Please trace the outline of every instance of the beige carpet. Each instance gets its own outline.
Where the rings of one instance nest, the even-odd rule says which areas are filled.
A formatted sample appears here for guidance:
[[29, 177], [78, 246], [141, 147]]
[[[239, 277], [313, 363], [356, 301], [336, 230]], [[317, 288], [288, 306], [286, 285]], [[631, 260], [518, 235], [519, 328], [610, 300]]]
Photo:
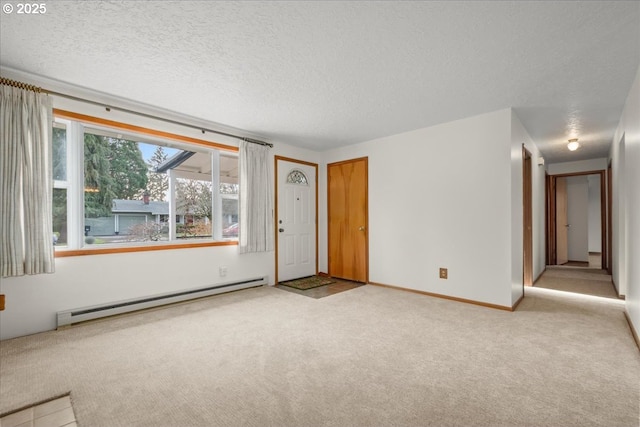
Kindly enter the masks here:
[[91, 426], [503, 426], [638, 426], [640, 407], [640, 355], [628, 329], [620, 301], [578, 298], [547, 289], [530, 289], [516, 312], [512, 313], [380, 287], [364, 286], [321, 299], [311, 299], [275, 288], [263, 287], [222, 295], [192, 303], [46, 333], [0, 342], [0, 413], [71, 390], [78, 426]]

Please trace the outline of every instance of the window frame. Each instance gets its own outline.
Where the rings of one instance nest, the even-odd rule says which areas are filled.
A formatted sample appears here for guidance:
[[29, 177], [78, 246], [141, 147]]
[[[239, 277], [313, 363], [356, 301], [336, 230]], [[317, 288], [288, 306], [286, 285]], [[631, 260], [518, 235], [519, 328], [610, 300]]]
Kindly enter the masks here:
[[[96, 117], [59, 109], [53, 109], [54, 120], [65, 123], [67, 131], [67, 181], [54, 181], [54, 188], [65, 188], [67, 192], [67, 247], [55, 247], [55, 257], [61, 257], [166, 250], [222, 246], [238, 246], [238, 240], [213, 240], [215, 236], [210, 239], [202, 240], [187, 240], [183, 242], [171, 241], [167, 243], [149, 242], [133, 242], [124, 246], [102, 245], [89, 248], [83, 247], [84, 237], [79, 223], [84, 223], [84, 144], [79, 143], [84, 139], [77, 135], [84, 135], [84, 128], [86, 124], [91, 129], [95, 126], [103, 127], [116, 132], [140, 134], [151, 139], [158, 139], [169, 142], [174, 141], [182, 145], [194, 145], [210, 149], [212, 156], [219, 156], [222, 151], [237, 154], [239, 150], [237, 147], [130, 124]], [[219, 184], [220, 176], [214, 176], [211, 182]]]

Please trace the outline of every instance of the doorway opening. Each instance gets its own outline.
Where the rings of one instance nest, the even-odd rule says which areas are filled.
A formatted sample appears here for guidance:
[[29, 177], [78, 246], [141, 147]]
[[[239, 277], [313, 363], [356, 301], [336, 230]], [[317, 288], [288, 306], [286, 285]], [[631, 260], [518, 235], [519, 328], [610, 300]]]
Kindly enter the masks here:
[[606, 199], [606, 177], [605, 170], [567, 174], [562, 174], [547, 176], [547, 266], [559, 265], [607, 269], [608, 258], [607, 254]]
[[536, 286], [539, 287], [593, 296], [618, 299], [618, 294], [608, 273], [609, 253], [607, 222], [607, 195], [610, 190], [607, 184], [607, 174], [605, 170], [546, 176], [546, 228], [547, 232], [546, 261], [547, 269]]

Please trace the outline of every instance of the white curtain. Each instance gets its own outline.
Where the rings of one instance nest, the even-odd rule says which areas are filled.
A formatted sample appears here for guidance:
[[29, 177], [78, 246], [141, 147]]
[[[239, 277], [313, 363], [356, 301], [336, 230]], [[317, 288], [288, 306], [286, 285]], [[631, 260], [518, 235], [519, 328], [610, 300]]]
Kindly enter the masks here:
[[240, 253], [273, 251], [273, 212], [270, 181], [268, 147], [258, 144], [241, 141], [239, 152], [240, 205], [239, 214], [239, 245]]
[[52, 273], [54, 269], [54, 253], [52, 231], [52, 141], [51, 134], [52, 112], [50, 99], [47, 95], [2, 84], [0, 88], [0, 261], [0, 276], [6, 277], [30, 274]]

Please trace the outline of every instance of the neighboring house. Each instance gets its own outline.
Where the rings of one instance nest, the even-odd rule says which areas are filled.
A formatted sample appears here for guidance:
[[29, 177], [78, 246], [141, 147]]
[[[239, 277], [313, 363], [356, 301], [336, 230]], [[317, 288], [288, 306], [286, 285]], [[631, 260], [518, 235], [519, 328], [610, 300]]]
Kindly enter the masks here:
[[[156, 224], [167, 223], [169, 216], [169, 203], [161, 201], [149, 201], [148, 199], [136, 200], [114, 199], [112, 202], [112, 215], [107, 217], [93, 218], [85, 218], [85, 234], [95, 236], [109, 236], [126, 235], [131, 234], [132, 228], [139, 224], [158, 223]], [[178, 215], [178, 223], [184, 222], [184, 215]]]
[[[112, 204], [112, 216], [97, 218], [85, 218], [85, 226], [89, 227], [87, 234], [98, 236], [126, 235], [131, 234], [132, 228], [139, 224], [147, 224], [151, 223], [162, 224], [168, 223], [169, 215], [169, 202], [162, 201], [113, 199]], [[225, 224], [225, 230], [233, 225], [237, 226], [237, 195], [224, 195], [222, 199]], [[187, 224], [193, 221], [193, 215], [188, 213], [176, 214], [176, 224]], [[237, 231], [224, 231], [224, 237], [237, 236]], [[210, 221], [206, 217], [204, 222]]]
[[[169, 217], [169, 203], [164, 201], [149, 201], [148, 197], [141, 200], [132, 200], [114, 199], [112, 202], [113, 226], [115, 234], [127, 234], [131, 227], [141, 223], [153, 222], [158, 224], [167, 222]], [[184, 222], [184, 215], [179, 215], [179, 223]]]

